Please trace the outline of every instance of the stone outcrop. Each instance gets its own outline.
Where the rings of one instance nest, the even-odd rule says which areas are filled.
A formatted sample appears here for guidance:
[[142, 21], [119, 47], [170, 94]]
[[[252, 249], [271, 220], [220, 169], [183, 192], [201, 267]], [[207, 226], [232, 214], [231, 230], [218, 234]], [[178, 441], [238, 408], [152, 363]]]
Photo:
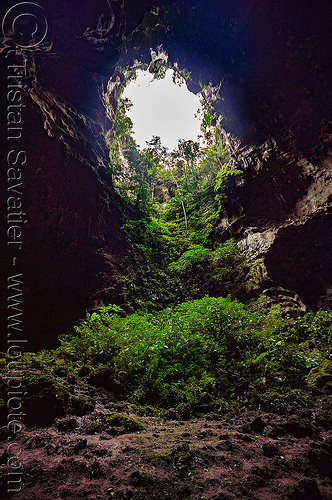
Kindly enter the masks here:
[[332, 190], [331, 176], [332, 172], [331, 155], [314, 164], [297, 151], [268, 142], [259, 148], [243, 153], [242, 166], [244, 174], [234, 191], [234, 197], [220, 224], [219, 237], [230, 232], [239, 240], [239, 247], [246, 259], [254, 264], [259, 259], [266, 270], [262, 288], [268, 276], [270, 281], [269, 286], [280, 286], [291, 291], [297, 292], [308, 307], [315, 310], [320, 307], [327, 308], [331, 306], [332, 261], [332, 214], [331, 210]]

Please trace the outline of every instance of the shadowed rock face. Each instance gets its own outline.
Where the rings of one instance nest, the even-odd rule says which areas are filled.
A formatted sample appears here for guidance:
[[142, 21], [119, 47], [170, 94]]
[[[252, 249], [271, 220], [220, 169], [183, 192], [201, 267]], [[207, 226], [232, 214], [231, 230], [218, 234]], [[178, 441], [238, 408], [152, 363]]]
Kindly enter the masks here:
[[[3, 230], [2, 235], [6, 251], [2, 264], [3, 287], [2, 292], [6, 307], [6, 280], [11, 276], [22, 273], [22, 298], [23, 318], [23, 332], [10, 328], [9, 333], [29, 340], [28, 346], [31, 350], [56, 344], [57, 335], [76, 323], [79, 318], [84, 316], [86, 309], [108, 302], [123, 303], [123, 298], [118, 276], [126, 251], [126, 242], [121, 228], [123, 224], [120, 209], [110, 185], [108, 173], [108, 153], [102, 135], [107, 123], [100, 95], [102, 85], [107, 83], [108, 77], [117, 60], [124, 30], [123, 13], [116, 4], [111, 12], [106, 2], [101, 1], [89, 6], [89, 2], [43, 2], [44, 12], [50, 23], [50, 32], [40, 50], [26, 51], [26, 71], [17, 70], [24, 88], [19, 91], [25, 107], [22, 112], [22, 135], [16, 139], [7, 140], [6, 123], [2, 120], [2, 165], [13, 166], [23, 162], [21, 184], [13, 196], [22, 198], [22, 209], [26, 214], [27, 224], [22, 224], [22, 249], [6, 245], [8, 238]], [[22, 65], [23, 57], [11, 42], [6, 39], [1, 56], [2, 74], [6, 77], [13, 69], [7, 67]], [[105, 25], [110, 28], [102, 40], [92, 39], [98, 16], [104, 12]], [[2, 79], [1, 98], [1, 116], [6, 117], [7, 81]], [[2, 218], [6, 215], [5, 210], [10, 193], [2, 188], [1, 193]], [[14, 181], [7, 181], [7, 168], [1, 168], [1, 186], [15, 185]], [[19, 295], [20, 291], [10, 289], [7, 296]], [[10, 316], [22, 309], [19, 303], [17, 311], [10, 309]], [[8, 315], [6, 309], [1, 316], [3, 321]], [[11, 264], [14, 257], [18, 257], [15, 267]], [[12, 150], [11, 154], [8, 165], [7, 154]], [[16, 154], [23, 151], [17, 160]]]
[[[292, 148], [290, 150], [279, 148], [275, 142], [266, 142], [263, 146], [254, 148], [243, 155], [244, 180], [240, 180], [234, 191], [234, 197], [223, 215], [218, 235], [219, 239], [230, 232], [240, 241], [240, 248], [249, 262], [262, 261], [266, 272], [265, 279], [271, 280], [269, 286], [276, 285], [298, 293], [308, 307], [314, 309], [331, 307], [332, 256], [331, 221], [331, 201], [332, 187], [331, 178], [332, 170], [330, 157], [316, 164], [310, 163], [299, 151]], [[262, 283], [262, 292], [266, 284]]]
[[[126, 0], [123, 10], [122, 2], [76, 0], [69, 2], [45, 0], [39, 2], [50, 24], [49, 35], [38, 49], [24, 51], [27, 71], [22, 80], [22, 136], [9, 141], [6, 120], [9, 65], [22, 65], [22, 53], [8, 38], [3, 41], [1, 52], [1, 139], [1, 185], [7, 187], [8, 153], [23, 151], [18, 161], [27, 160], [22, 167], [22, 208], [29, 222], [22, 226], [22, 249], [8, 245], [7, 202], [9, 194], [6, 188], [1, 190], [1, 237], [5, 250], [1, 266], [3, 305], [1, 315], [4, 331], [7, 331], [7, 277], [23, 273], [23, 338], [29, 338], [29, 349], [54, 345], [57, 335], [75, 323], [85, 310], [104, 302], [124, 302], [118, 276], [124, 269], [127, 244], [122, 229], [120, 204], [110, 185], [108, 157], [101, 134], [110, 127], [100, 96], [118, 61], [124, 35], [132, 32], [128, 62], [134, 57], [147, 58], [150, 46], [164, 45], [170, 60], [191, 71], [193, 82], [223, 82], [220, 93], [225, 99], [217, 103], [216, 110], [224, 116], [224, 129], [240, 139], [246, 180], [236, 188], [233, 205], [228, 208], [223, 227], [231, 228], [238, 237], [248, 228], [255, 227], [256, 232], [278, 229], [278, 234], [267, 251], [266, 268], [274, 284], [297, 291], [311, 306], [324, 302], [331, 276], [327, 236], [329, 228], [327, 214], [331, 199], [328, 154], [330, 144], [331, 78], [327, 38], [330, 31], [331, 5], [325, 0], [309, 5], [294, 1], [272, 2], [181, 1], [158, 16], [147, 13], [152, 5], [166, 6], [167, 2]], [[3, 18], [6, 9], [2, 7], [0, 13]], [[276, 147], [268, 141], [273, 137]]]
[[318, 214], [302, 224], [286, 226], [280, 229], [274, 243], [267, 253], [265, 261], [268, 274], [275, 282], [282, 283], [285, 288], [292, 290], [297, 290], [305, 302], [313, 307], [317, 304], [317, 298], [321, 297], [323, 307], [329, 304], [323, 300], [332, 282], [332, 258], [331, 254], [332, 242], [332, 215], [322, 215]]

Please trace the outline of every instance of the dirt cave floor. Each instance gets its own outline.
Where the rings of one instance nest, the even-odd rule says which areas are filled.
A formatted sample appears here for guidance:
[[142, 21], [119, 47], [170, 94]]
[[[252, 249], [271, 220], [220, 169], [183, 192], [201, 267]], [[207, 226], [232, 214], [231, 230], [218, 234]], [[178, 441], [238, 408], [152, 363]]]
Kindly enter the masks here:
[[331, 400], [327, 394], [318, 398], [315, 407], [300, 410], [296, 413], [280, 415], [258, 411], [236, 412], [216, 418], [210, 415], [186, 421], [172, 420], [172, 412], [168, 412], [168, 417], [148, 416], [137, 407], [126, 402], [109, 402], [105, 393], [96, 391], [94, 410], [80, 416], [68, 414], [53, 421], [51, 425], [24, 427], [16, 435], [16, 451], [20, 450], [20, 472], [22, 482], [12, 483], [9, 487], [19, 489], [22, 484], [22, 491], [8, 494], [7, 480], [15, 469], [8, 467], [8, 447], [11, 437], [5, 437], [6, 428], [1, 429], [1, 498], [14, 498], [18, 500], [103, 499], [160, 499], [196, 499], [319, 500], [332, 500], [332, 453]]

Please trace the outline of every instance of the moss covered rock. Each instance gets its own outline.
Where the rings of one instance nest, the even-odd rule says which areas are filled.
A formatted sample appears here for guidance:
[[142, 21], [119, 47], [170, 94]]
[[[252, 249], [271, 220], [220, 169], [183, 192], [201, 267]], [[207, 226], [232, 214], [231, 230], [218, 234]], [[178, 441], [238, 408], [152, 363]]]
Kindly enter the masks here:
[[112, 413], [103, 413], [99, 412], [94, 415], [94, 421], [92, 425], [94, 429], [94, 432], [100, 432], [104, 431], [113, 436], [138, 432], [145, 430], [146, 428], [142, 423], [135, 419], [129, 417], [125, 415]]
[[27, 426], [41, 425], [48, 425], [54, 422], [55, 419], [65, 416], [65, 409], [69, 396], [68, 388], [49, 373], [32, 370], [26, 373], [24, 377], [25, 384], [26, 397], [24, 401], [24, 406], [26, 410], [26, 419], [25, 421]]
[[126, 376], [124, 373], [120, 373], [115, 372], [112, 368], [101, 368], [93, 371], [89, 377], [88, 382], [95, 387], [99, 388], [103, 388], [110, 392], [114, 394], [117, 399], [122, 399], [126, 396], [127, 385]]
[[73, 397], [71, 401], [71, 413], [78, 416], [82, 416], [93, 412], [95, 405], [94, 401], [92, 399], [85, 396], [80, 396], [78, 397]]
[[332, 360], [325, 359], [319, 366], [312, 369], [308, 374], [306, 379], [309, 385], [313, 385], [323, 389], [327, 382], [332, 382]]

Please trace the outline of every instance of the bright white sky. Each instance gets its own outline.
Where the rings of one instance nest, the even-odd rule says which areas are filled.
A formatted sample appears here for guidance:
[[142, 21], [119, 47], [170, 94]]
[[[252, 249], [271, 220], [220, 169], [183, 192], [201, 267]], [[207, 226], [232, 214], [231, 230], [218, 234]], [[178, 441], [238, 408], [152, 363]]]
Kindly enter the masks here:
[[200, 105], [199, 97], [188, 90], [185, 84], [179, 85], [173, 83], [172, 79], [173, 71], [167, 70], [165, 78], [160, 80], [153, 80], [153, 75], [147, 71], [140, 70], [136, 72], [138, 76], [136, 80], [128, 84], [123, 93], [123, 97], [130, 99], [133, 105], [128, 114], [133, 123], [134, 138], [136, 142], [141, 149], [146, 147], [146, 141], [150, 141], [153, 135], [161, 137], [162, 144], [167, 147], [171, 151], [177, 147], [179, 139], [192, 140], [197, 140], [197, 136], [201, 133], [200, 129], [201, 119], [194, 117]]

